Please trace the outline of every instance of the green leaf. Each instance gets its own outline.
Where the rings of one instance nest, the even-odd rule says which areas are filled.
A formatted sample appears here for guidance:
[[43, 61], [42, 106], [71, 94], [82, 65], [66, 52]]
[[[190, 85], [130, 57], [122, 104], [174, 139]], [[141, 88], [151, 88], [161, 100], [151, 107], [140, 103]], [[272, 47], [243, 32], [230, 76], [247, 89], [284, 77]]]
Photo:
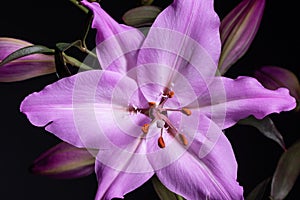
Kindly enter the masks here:
[[34, 54], [42, 53], [45, 54], [53, 54], [54, 52], [54, 50], [50, 49], [47, 47], [40, 45], [34, 45], [30, 46], [24, 47], [15, 51], [10, 54], [0, 62], [0, 66], [2, 66], [12, 61], [22, 57]]
[[71, 43], [63, 43], [65, 42], [58, 43], [56, 44], [56, 48], [62, 52], [66, 51], [67, 50], [72, 47], [78, 47], [76, 48], [81, 49], [82, 45], [82, 41], [80, 40], [76, 40], [75, 42]]
[[152, 180], [152, 183], [156, 192], [161, 200], [185, 200], [184, 198], [172, 192], [165, 187], [159, 180], [155, 175], [151, 180]]
[[299, 175], [300, 171], [300, 140], [299, 140], [284, 152], [280, 158], [273, 176], [271, 186], [271, 197], [275, 200], [281, 200], [285, 198], [293, 187], [295, 182], [297, 179]]
[[150, 27], [139, 27], [141, 28], [138, 28], [146, 37], [150, 29]]
[[157, 16], [161, 11], [162, 10], [158, 7], [154, 6], [141, 6], [129, 10], [124, 14], [122, 18], [124, 22], [128, 25], [136, 27], [151, 25]]
[[273, 121], [268, 116], [260, 120], [255, 118], [256, 117], [250, 116], [252, 117], [249, 117], [239, 121], [239, 124], [246, 125], [250, 125], [257, 128], [261, 133], [267, 137], [273, 140], [279, 144], [284, 150], [285, 148], [285, 144], [283, 138], [281, 134], [276, 127]]
[[271, 179], [270, 177], [266, 179], [261, 182], [247, 195], [246, 200], [263, 200], [264, 195], [266, 191], [268, 185], [269, 185]]
[[141, 0], [141, 4], [145, 6], [146, 5], [151, 5], [152, 4], [154, 0]]
[[72, 44], [70, 43], [66, 43], [60, 42], [62, 43], [57, 43], [56, 46], [57, 49], [62, 52], [66, 50], [72, 46]]

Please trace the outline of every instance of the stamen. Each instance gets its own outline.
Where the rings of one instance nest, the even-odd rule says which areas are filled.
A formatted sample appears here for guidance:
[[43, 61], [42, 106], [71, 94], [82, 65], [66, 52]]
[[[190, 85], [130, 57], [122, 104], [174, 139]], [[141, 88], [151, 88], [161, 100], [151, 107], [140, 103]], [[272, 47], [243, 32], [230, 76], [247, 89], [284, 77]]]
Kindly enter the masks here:
[[179, 134], [179, 137], [183, 144], [186, 146], [188, 145], [188, 141], [186, 137], [182, 134]]
[[129, 106], [129, 112], [135, 112], [135, 113], [139, 112], [146, 115], [150, 118], [151, 118], [151, 122], [149, 124], [147, 123], [142, 126], [141, 129], [144, 134], [148, 134], [150, 126], [156, 123], [157, 128], [161, 129], [160, 130], [160, 135], [158, 139], [158, 146], [161, 148], [165, 148], [166, 146], [165, 142], [163, 138], [163, 132], [165, 131], [173, 137], [179, 138], [180, 142], [187, 147], [188, 143], [188, 139], [181, 133], [179, 133], [175, 126], [172, 123], [168, 117], [168, 112], [171, 111], [175, 111], [180, 112], [188, 116], [192, 114], [191, 110], [187, 108], [179, 108], [175, 109], [171, 108], [165, 108], [164, 105], [167, 101], [169, 98], [173, 98], [175, 96], [175, 92], [168, 89], [167, 88], [164, 92], [159, 104], [158, 103], [158, 107], [155, 102], [148, 102], [149, 107], [144, 109], [140, 109], [133, 106]]
[[170, 91], [169, 90], [168, 95], [169, 98], [173, 98], [175, 94], [174, 91]]
[[141, 131], [145, 134], [147, 134], [149, 130], [150, 124], [144, 124], [141, 129], [143, 130]]
[[156, 103], [154, 102], [148, 102], [149, 107], [152, 108], [156, 106]]
[[181, 112], [187, 115], [188, 116], [190, 116], [192, 113], [190, 109], [186, 108], [182, 108]]
[[158, 139], [158, 146], [161, 148], [165, 148], [165, 143], [162, 136], [161, 135]]

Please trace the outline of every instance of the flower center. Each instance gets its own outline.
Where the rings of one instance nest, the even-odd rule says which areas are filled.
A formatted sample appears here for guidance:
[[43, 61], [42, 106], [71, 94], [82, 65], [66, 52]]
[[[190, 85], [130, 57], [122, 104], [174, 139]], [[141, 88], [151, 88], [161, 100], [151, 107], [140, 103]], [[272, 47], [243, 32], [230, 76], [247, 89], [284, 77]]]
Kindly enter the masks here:
[[187, 108], [180, 108], [176, 109], [170, 108], [165, 108], [164, 105], [167, 101], [168, 99], [173, 98], [175, 94], [174, 92], [169, 90], [170, 91], [165, 92], [159, 104], [158, 105], [154, 102], [148, 102], [149, 107], [145, 109], [131, 108], [130, 111], [143, 113], [144, 114], [151, 118], [152, 120], [149, 124], [145, 124], [141, 127], [142, 133], [147, 134], [151, 126], [156, 125], [157, 128], [160, 129], [160, 135], [158, 138], [158, 145], [160, 148], [164, 148], [166, 146], [163, 137], [163, 133], [165, 132], [173, 137], [178, 137], [182, 144], [186, 146], [187, 144], [188, 146], [188, 141], [184, 134], [179, 131], [178, 130], [172, 123], [169, 119], [168, 116], [168, 111], [171, 111], [180, 112], [188, 116], [189, 116], [193, 113]]

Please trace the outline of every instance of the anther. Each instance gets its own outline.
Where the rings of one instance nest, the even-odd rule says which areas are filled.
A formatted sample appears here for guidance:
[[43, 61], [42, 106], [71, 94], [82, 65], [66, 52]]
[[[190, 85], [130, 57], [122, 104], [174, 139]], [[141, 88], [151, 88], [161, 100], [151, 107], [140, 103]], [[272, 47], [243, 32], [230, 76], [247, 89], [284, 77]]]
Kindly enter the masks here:
[[141, 131], [145, 134], [147, 134], [149, 130], [150, 125], [148, 124], [144, 124], [141, 129], [143, 130]]
[[158, 139], [158, 146], [161, 148], [165, 148], [165, 143], [162, 136], [161, 135]]
[[169, 90], [168, 95], [169, 98], [173, 98], [175, 94], [174, 91], [170, 91]]
[[152, 108], [156, 106], [156, 103], [154, 102], [148, 102], [149, 107]]
[[188, 141], [186, 137], [182, 134], [179, 134], [179, 137], [182, 143], [186, 146], [188, 145]]
[[182, 108], [181, 111], [183, 113], [188, 116], [190, 116], [192, 113], [190, 109], [186, 108]]

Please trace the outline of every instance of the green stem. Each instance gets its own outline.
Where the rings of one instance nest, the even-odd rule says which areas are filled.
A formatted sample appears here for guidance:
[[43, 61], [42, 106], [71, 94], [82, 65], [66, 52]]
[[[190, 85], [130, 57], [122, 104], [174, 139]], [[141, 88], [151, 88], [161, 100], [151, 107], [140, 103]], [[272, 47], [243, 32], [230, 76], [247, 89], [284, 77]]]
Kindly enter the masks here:
[[95, 58], [98, 58], [96, 54], [86, 48], [81, 50]]
[[89, 10], [85, 7], [80, 4], [77, 0], [70, 0], [71, 2], [72, 3], [79, 8], [84, 12], [87, 14], [88, 14]]
[[75, 47], [79, 49], [81, 51], [88, 54], [93, 57], [96, 58], [97, 58], [97, 55], [93, 53], [93, 52], [89, 50], [83, 45], [81, 40], [76, 40], [76, 41], [70, 44], [62, 49], [59, 49], [64, 52], [70, 48], [71, 47]]
[[67, 63], [68, 63], [76, 67], [80, 68], [84, 70], [92, 70], [93, 68], [79, 61], [73, 57], [69, 56], [64, 53], [63, 55]]
[[91, 11], [88, 12], [88, 17], [86, 25], [85, 23], [84, 33], [82, 39], [83, 46], [86, 50], [87, 49], [86, 40], [87, 37], [90, 29], [93, 18], [93, 15]]

